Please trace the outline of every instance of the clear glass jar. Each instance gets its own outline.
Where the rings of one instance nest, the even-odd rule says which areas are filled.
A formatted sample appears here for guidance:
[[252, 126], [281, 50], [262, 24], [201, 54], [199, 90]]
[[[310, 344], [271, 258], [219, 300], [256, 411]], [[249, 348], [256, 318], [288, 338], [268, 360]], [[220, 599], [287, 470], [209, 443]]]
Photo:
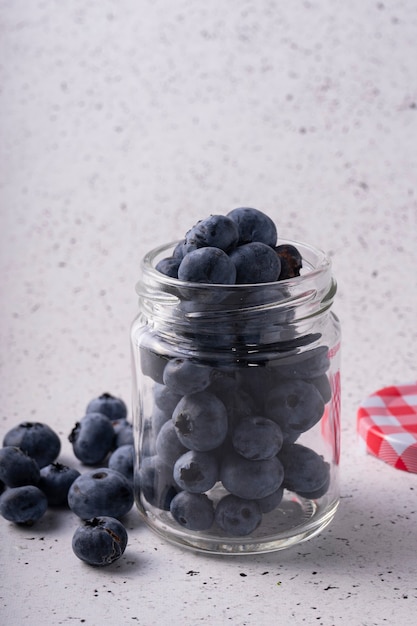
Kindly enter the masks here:
[[140, 311], [131, 328], [133, 370], [135, 445], [136, 449], [135, 494], [137, 507], [149, 527], [171, 542], [196, 550], [219, 554], [249, 554], [279, 550], [313, 537], [332, 521], [339, 503], [338, 471], [340, 424], [340, 329], [338, 320], [331, 309], [336, 290], [329, 260], [323, 252], [300, 242], [282, 241], [296, 246], [303, 256], [302, 276], [278, 282], [252, 285], [207, 285], [186, 283], [163, 275], [155, 269], [157, 262], [170, 254], [176, 242], [153, 250], [143, 258], [141, 278], [137, 286]]

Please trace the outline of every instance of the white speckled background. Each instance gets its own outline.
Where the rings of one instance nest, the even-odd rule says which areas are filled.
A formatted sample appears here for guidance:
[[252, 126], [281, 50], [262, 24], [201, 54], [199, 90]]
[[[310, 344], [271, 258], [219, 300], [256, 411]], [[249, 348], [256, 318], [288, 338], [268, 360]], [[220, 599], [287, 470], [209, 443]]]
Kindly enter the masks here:
[[129, 324], [136, 313], [135, 285], [141, 256], [152, 246], [180, 237], [197, 219], [242, 205], [254, 206], [273, 216], [283, 237], [305, 240], [330, 252], [340, 289], [335, 306], [343, 327], [343, 363], [342, 504], [333, 525], [318, 537], [290, 551], [256, 557], [222, 559], [192, 554], [164, 544], [144, 527], [133, 510], [129, 516], [129, 547], [123, 560], [103, 572], [87, 568], [73, 556], [69, 543], [77, 522], [72, 513], [50, 513], [34, 528], [22, 530], [1, 519], [1, 620], [9, 625], [102, 623], [245, 625], [300, 624], [411, 625], [417, 609], [417, 477], [394, 469], [358, 450], [355, 433], [356, 410], [363, 397], [384, 385], [416, 379], [417, 254], [417, 5], [414, 0], [277, 2], [270, 1], [113, 0], [0, 0], [0, 256], [1, 434], [20, 421], [34, 419], [52, 424], [63, 438], [63, 460], [74, 462], [66, 437], [90, 399], [105, 390], [130, 400]]

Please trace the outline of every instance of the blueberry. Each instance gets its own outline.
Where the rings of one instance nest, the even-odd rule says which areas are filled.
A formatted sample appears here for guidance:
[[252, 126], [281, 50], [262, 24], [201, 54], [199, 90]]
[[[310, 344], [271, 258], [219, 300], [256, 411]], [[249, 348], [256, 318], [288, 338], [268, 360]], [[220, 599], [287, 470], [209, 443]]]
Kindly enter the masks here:
[[282, 499], [284, 490], [283, 485], [271, 494], [255, 501], [258, 503], [258, 504], [262, 513], [265, 514], [270, 512], [276, 508], [280, 503]]
[[178, 269], [182, 258], [178, 258], [171, 256], [173, 257], [167, 257], [160, 260], [155, 266], [156, 270], [167, 276], [174, 278], [178, 278]]
[[37, 486], [31, 485], [26, 485], [7, 489], [0, 497], [0, 513], [6, 519], [16, 524], [26, 525], [30, 526], [40, 519], [47, 510], [48, 504], [46, 496]]
[[114, 443], [114, 447], [117, 448], [125, 445], [134, 443], [133, 426], [129, 421], [125, 419], [121, 419], [112, 422], [113, 427], [115, 435]]
[[40, 468], [45, 466], [55, 461], [59, 454], [61, 447], [61, 443], [59, 438], [55, 431], [46, 424], [38, 422], [25, 421], [8, 431], [5, 436], [3, 442], [3, 446], [16, 446], [20, 448], [36, 461]]
[[311, 378], [309, 381], [317, 388], [321, 395], [325, 404], [329, 402], [332, 396], [332, 391], [329, 379], [325, 373], [315, 378]]
[[284, 479], [283, 486], [287, 489], [294, 492], [303, 497], [314, 499], [319, 498], [327, 492], [330, 482], [330, 467], [329, 463], [325, 462], [322, 456], [318, 454], [313, 450], [303, 445], [296, 443], [284, 445], [279, 454], [280, 461], [282, 462], [284, 469]]
[[243, 499], [233, 495], [227, 495], [219, 501], [215, 510], [215, 521], [225, 534], [231, 536], [245, 536], [251, 534], [260, 525], [262, 518], [262, 514], [259, 506], [257, 502], [252, 500]]
[[134, 448], [133, 444], [126, 444], [115, 449], [111, 454], [108, 461], [108, 467], [119, 472], [129, 480], [129, 482], [133, 483], [134, 466]]
[[177, 523], [188, 530], [197, 531], [207, 530], [212, 526], [214, 519], [214, 507], [212, 502], [205, 494], [191, 493], [186, 491], [182, 491], [173, 498], [170, 505], [170, 512]]
[[218, 462], [216, 456], [208, 452], [199, 452], [190, 450], [179, 457], [175, 463], [173, 471], [173, 475], [174, 479], [181, 489], [194, 493], [203, 493], [211, 489], [219, 479], [219, 471]]
[[285, 440], [292, 440], [300, 434], [308, 430], [316, 424], [321, 418], [324, 412], [324, 404], [323, 399], [320, 393], [314, 385], [306, 381], [294, 379], [296, 380], [286, 380], [277, 384], [269, 393], [266, 398], [265, 407], [265, 412], [268, 417], [278, 423], [282, 430]]
[[153, 387], [153, 398], [156, 406], [164, 411], [168, 414], [172, 414], [172, 413], [182, 396], [182, 395], [169, 387], [163, 384], [155, 383]]
[[328, 354], [329, 350], [327, 346], [320, 346], [303, 352], [281, 358], [273, 364], [276, 376], [291, 378], [309, 379], [319, 377], [327, 371], [330, 365], [330, 360]]
[[80, 475], [72, 484], [68, 493], [68, 503], [71, 510], [82, 519], [89, 519], [94, 517], [105, 516], [120, 518], [127, 514], [133, 504], [133, 489], [127, 478], [117, 471], [107, 468], [97, 468], [99, 469], [90, 470]]
[[189, 359], [178, 357], [170, 360], [167, 364], [164, 371], [163, 378], [165, 385], [170, 388], [173, 392], [182, 396], [188, 394], [197, 392], [203, 390], [209, 386], [212, 378], [212, 368], [208, 366], [200, 365]]
[[118, 519], [106, 516], [101, 516], [85, 521], [83, 525], [78, 527], [75, 531], [72, 540], [72, 548], [76, 556], [81, 560], [90, 565], [97, 566], [105, 566], [115, 562], [122, 556], [126, 548], [128, 540], [128, 535], [126, 529]]
[[206, 390], [196, 393], [184, 396], [175, 409], [172, 417], [177, 433], [179, 439], [186, 447], [192, 450], [203, 451], [207, 451], [212, 450], [219, 446], [225, 440], [228, 429], [228, 422], [226, 409], [224, 404], [215, 396]]
[[232, 437], [232, 442], [235, 449], [242, 456], [250, 460], [258, 460], [271, 458], [279, 452], [283, 442], [283, 435], [281, 429], [278, 424], [271, 420], [260, 416], [251, 416], [240, 421], [234, 429]]
[[172, 420], [168, 420], [161, 428], [156, 439], [155, 450], [159, 457], [168, 465], [172, 467], [179, 457], [187, 451], [187, 449], [179, 439], [174, 425]]
[[236, 269], [235, 265], [229, 256], [223, 250], [213, 247], [207, 247], [194, 250], [185, 255], [178, 269], [178, 278], [183, 281], [190, 282], [208, 284], [234, 284], [236, 279]]
[[40, 469], [36, 461], [30, 457], [19, 447], [9, 445], [0, 449], [0, 480], [9, 487], [17, 487], [25, 485], [37, 485], [40, 478]]
[[247, 207], [241, 207], [232, 210], [226, 215], [237, 224], [239, 232], [239, 245], [251, 242], [261, 242], [269, 246], [274, 247], [277, 241], [277, 229], [272, 219], [262, 212], [256, 209]]
[[259, 499], [269, 495], [275, 491], [281, 486], [284, 476], [283, 466], [276, 456], [268, 459], [251, 461], [241, 456], [235, 452], [230, 452], [224, 457], [220, 471], [220, 478], [226, 490], [236, 496], [246, 499]]
[[80, 476], [80, 472], [74, 468], [69, 467], [60, 463], [53, 463], [42, 468], [40, 472], [40, 479], [38, 486], [46, 496], [48, 501], [48, 505], [53, 507], [68, 506], [67, 498], [69, 489], [73, 482]]
[[149, 504], [163, 510], [169, 510], [171, 501], [176, 494], [178, 493], [179, 489], [173, 478], [172, 469], [157, 456], [147, 457], [142, 459], [138, 475], [138, 480], [136, 484], [139, 487], [137, 496], [143, 495]]
[[115, 432], [111, 421], [104, 414], [89, 412], [80, 421], [76, 423], [68, 438], [73, 447], [74, 454], [84, 465], [94, 465], [101, 464], [113, 448], [115, 437]]
[[235, 266], [236, 270], [236, 276], [235, 280], [237, 284], [242, 284], [265, 283], [277, 281], [280, 273], [280, 260], [272, 248], [265, 244], [260, 242], [253, 242], [239, 246], [228, 255]]
[[280, 269], [279, 280], [284, 280], [300, 276], [300, 271], [302, 267], [302, 257], [298, 249], [294, 246], [290, 244], [282, 244], [275, 247], [275, 251], [280, 259], [281, 271]]
[[124, 401], [120, 398], [116, 397], [107, 392], [102, 394], [97, 398], [95, 398], [89, 402], [86, 409], [86, 413], [101, 413], [107, 416], [112, 421], [127, 419], [127, 407]]
[[196, 249], [204, 247], [211, 247], [218, 248], [227, 252], [236, 247], [239, 239], [239, 231], [235, 221], [224, 215], [212, 215], [196, 223], [188, 232], [185, 237], [184, 250], [186, 254]]

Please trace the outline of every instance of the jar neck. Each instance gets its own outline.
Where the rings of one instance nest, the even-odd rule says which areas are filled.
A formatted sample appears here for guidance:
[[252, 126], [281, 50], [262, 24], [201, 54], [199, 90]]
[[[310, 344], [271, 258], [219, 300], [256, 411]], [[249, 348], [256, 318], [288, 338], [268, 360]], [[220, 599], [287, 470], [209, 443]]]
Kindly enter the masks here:
[[142, 274], [137, 286], [140, 311], [150, 325], [160, 333], [167, 336], [174, 335], [186, 338], [221, 335], [225, 342], [233, 335], [235, 342], [241, 336], [246, 344], [259, 341], [263, 344], [284, 341], [289, 337], [310, 332], [320, 317], [324, 317], [332, 305], [337, 287], [331, 272], [331, 262], [323, 252], [305, 244], [288, 240], [283, 242], [295, 245], [301, 253], [303, 260], [302, 274], [295, 278], [271, 283], [228, 285], [213, 285], [189, 283], [163, 275], [154, 268], [160, 259], [169, 255], [177, 242], [154, 249], [145, 256], [142, 262]]

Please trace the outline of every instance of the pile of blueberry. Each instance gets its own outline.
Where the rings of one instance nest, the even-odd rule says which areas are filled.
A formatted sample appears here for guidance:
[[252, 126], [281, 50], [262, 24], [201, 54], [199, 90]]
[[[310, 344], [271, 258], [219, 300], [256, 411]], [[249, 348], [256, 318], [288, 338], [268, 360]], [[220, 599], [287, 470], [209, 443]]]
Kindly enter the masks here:
[[32, 525], [44, 515], [48, 508], [67, 507], [84, 522], [75, 531], [72, 542], [73, 551], [82, 560], [91, 565], [102, 566], [114, 562], [123, 554], [127, 544], [127, 531], [120, 520], [133, 506], [133, 467], [134, 461], [133, 428], [127, 417], [127, 407], [123, 400], [105, 393], [89, 402], [84, 417], [76, 423], [68, 438], [79, 461], [90, 468], [83, 473], [58, 461], [62, 443], [56, 432], [45, 423], [25, 421], [14, 427], [5, 434], [0, 452], [0, 514], [7, 520], [19, 525]]
[[[158, 350], [155, 329], [151, 330], [152, 342], [142, 335], [140, 354], [142, 373], [152, 384], [152, 406], [145, 415], [139, 454], [141, 460], [136, 485], [138, 498], [159, 510], [169, 512], [173, 523], [192, 531], [208, 531], [233, 537], [249, 535], [260, 526], [264, 515], [273, 511], [280, 503], [285, 489], [307, 499], [318, 499], [328, 491], [330, 480], [330, 465], [318, 453], [297, 441], [300, 436], [318, 424], [332, 395], [328, 375], [330, 364], [328, 347], [319, 344], [320, 335], [292, 336], [274, 345], [272, 353], [260, 342], [254, 342], [252, 332], [250, 350], [232, 348], [230, 360], [218, 360], [216, 352], [235, 339], [232, 334], [224, 337], [220, 323], [217, 332], [219, 344], [206, 343], [204, 351], [200, 350], [202, 332], [197, 338], [197, 350], [181, 349], [181, 340], [171, 351], [161, 339]], [[302, 266], [302, 257], [294, 245], [277, 245], [277, 230], [270, 217], [255, 209], [238, 207], [225, 216], [213, 215], [198, 222], [175, 247], [171, 255], [158, 262], [155, 268], [161, 273], [183, 281], [206, 284], [249, 285], [256, 283], [270, 283], [298, 277]], [[273, 316], [267, 323], [275, 324]]]

